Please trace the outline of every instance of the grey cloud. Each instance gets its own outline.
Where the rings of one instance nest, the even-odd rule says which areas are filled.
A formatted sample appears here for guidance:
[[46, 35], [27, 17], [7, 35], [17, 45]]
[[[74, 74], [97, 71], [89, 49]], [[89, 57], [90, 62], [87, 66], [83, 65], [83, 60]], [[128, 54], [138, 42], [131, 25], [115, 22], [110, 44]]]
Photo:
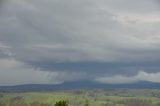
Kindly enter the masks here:
[[159, 72], [155, 73], [148, 73], [141, 71], [137, 74], [138, 75], [132, 76], [128, 77], [130, 76], [118, 75], [110, 77], [102, 77], [94, 79], [98, 82], [103, 83], [117, 84], [130, 83], [134, 83], [140, 81], [147, 81], [151, 82], [160, 83], [160, 81], [159, 77], [160, 73]]
[[[150, 1], [150, 0], [135, 1], [131, 0], [124, 0], [120, 1], [116, 0], [110, 1], [102, 0], [98, 1], [94, 0], [68, 0], [70, 1], [60, 0], [13, 0], [9, 1], [6, 1], [0, 14], [0, 58], [11, 58], [33, 68], [43, 71], [60, 72], [62, 76], [68, 76], [67, 72], [78, 73], [82, 76], [85, 76], [84, 73], [91, 74], [90, 80], [105, 73], [109, 75], [114, 75], [124, 73], [128, 75], [133, 75], [137, 74], [139, 70], [144, 70], [147, 72], [159, 72], [160, 50], [159, 46], [160, 42], [159, 29], [160, 25], [159, 14], [159, 5], [157, 0]], [[75, 79], [73, 74], [71, 79], [65, 78], [65, 80], [71, 80]], [[6, 45], [10, 48], [2, 48], [2, 45]]]
[[160, 4], [159, 0], [142, 0], [139, 2], [140, 1], [125, 0], [118, 1], [118, 0], [107, 1], [105, 0], [100, 0], [103, 2], [96, 2], [104, 6], [108, 4], [111, 4], [106, 7], [107, 9], [108, 7], [112, 9], [109, 10], [122, 13], [131, 13], [131, 14], [133, 13], [138, 14], [136, 13], [145, 14], [154, 13], [158, 12], [159, 14], [159, 2]]

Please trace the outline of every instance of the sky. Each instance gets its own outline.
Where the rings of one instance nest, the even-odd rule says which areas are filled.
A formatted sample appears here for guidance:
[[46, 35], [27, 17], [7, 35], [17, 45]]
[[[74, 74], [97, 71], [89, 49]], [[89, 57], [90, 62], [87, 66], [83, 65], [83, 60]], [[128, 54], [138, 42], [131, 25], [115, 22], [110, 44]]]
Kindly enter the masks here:
[[32, 84], [58, 84], [69, 81], [87, 80], [107, 84], [115, 84], [134, 83], [142, 81], [146, 81], [160, 83], [160, 7], [160, 0], [0, 0], [0, 85], [9, 85]]

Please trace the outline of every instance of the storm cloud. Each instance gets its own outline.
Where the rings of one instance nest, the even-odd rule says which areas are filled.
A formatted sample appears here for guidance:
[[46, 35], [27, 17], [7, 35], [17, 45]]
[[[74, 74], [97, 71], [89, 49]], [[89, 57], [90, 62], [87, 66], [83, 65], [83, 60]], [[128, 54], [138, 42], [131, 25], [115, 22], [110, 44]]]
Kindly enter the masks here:
[[[160, 46], [160, 5], [158, 0], [143, 0], [139, 1], [127, 0], [111, 0], [113, 1], [105, 0], [63, 0], [7, 0], [5, 1], [0, 1], [0, 45], [0, 62], [4, 64], [0, 69], [0, 74], [6, 77], [1, 77], [0, 81], [0, 85], [26, 84], [27, 83], [51, 83], [55, 84], [67, 81], [76, 80], [91, 80], [109, 83], [115, 83], [119, 80], [108, 80], [108, 75], [110, 79], [115, 76], [119, 76], [124, 75], [121, 81], [121, 83], [125, 83], [128, 78], [134, 78], [140, 74], [142, 69], [145, 74], [152, 74], [160, 72]], [[8, 77], [12, 77], [13, 74], [13, 77], [18, 76], [15, 80], [8, 80]], [[28, 73], [27, 76], [32, 76], [32, 80], [27, 77], [22, 77], [26, 74], [21, 73]], [[156, 81], [154, 80], [148, 80], [144, 78], [145, 81]], [[136, 77], [137, 82], [141, 79]], [[129, 80], [129, 82], [133, 82], [133, 80]]]

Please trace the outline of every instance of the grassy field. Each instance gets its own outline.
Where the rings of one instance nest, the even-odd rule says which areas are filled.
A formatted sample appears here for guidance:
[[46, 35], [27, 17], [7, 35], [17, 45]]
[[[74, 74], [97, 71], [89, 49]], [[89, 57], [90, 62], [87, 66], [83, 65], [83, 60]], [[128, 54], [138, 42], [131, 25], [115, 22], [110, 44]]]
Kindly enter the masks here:
[[[107, 90], [75, 90], [57, 91], [53, 91], [29, 92], [0, 92], [0, 102], [1, 104], [4, 103], [8, 105], [10, 104], [10, 102], [22, 100], [28, 104], [35, 102], [47, 103], [53, 106], [57, 101], [64, 100], [70, 105], [68, 106], [84, 106], [85, 102], [88, 101], [89, 105], [92, 106], [132, 106], [133, 103], [144, 102], [145, 102], [148, 104], [144, 106], [160, 106], [160, 90], [150, 89], [109, 89]], [[133, 106], [139, 106], [137, 105], [139, 104], [135, 105]]]

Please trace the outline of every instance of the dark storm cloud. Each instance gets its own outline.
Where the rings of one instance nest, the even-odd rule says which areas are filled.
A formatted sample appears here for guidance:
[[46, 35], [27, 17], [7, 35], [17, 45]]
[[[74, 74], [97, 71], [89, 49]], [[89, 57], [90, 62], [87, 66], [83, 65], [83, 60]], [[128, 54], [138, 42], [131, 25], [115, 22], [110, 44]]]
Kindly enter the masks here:
[[[127, 0], [114, 0], [110, 1], [102, 0], [99, 1], [95, 0], [48, 0], [10, 0], [12, 1], [0, 2], [5, 4], [0, 14], [0, 59], [8, 59], [10, 58], [14, 60], [11, 64], [23, 64], [19, 70], [27, 67], [37, 70], [47, 72], [59, 72], [53, 74], [53, 78], [57, 83], [57, 78], [61, 81], [76, 79], [75, 74], [79, 74], [79, 79], [87, 78], [93, 80], [98, 77], [98, 79], [105, 74], [110, 75], [125, 74], [123, 75], [132, 76], [137, 74], [144, 76], [138, 71], [142, 70], [148, 73], [160, 72], [159, 64], [160, 60], [159, 52], [160, 54], [160, 32], [159, 30], [160, 24], [159, 5], [157, 0], [143, 0], [139, 1]], [[60, 80], [59, 76], [65, 77]], [[87, 77], [88, 73], [92, 77]], [[105, 78], [100, 79], [100, 81], [105, 80]], [[136, 76], [136, 80], [140, 78]], [[69, 75], [68, 73], [74, 73]], [[49, 79], [45, 79], [45, 81]]]
[[88, 72], [90, 74], [102, 75], [102, 73], [107, 73], [109, 75], [123, 74], [128, 75], [134, 75], [138, 73], [138, 71], [143, 70], [145, 70], [147, 72], [156, 72], [160, 69], [159, 62], [160, 61], [152, 62], [131, 62], [125, 63], [127, 62], [95, 62], [89, 61], [91, 62], [62, 62], [58, 63], [51, 61], [47, 60], [49, 61], [37, 62], [30, 62], [30, 65], [41, 68], [43, 70], [57, 70], [62, 71], [79, 72]]

